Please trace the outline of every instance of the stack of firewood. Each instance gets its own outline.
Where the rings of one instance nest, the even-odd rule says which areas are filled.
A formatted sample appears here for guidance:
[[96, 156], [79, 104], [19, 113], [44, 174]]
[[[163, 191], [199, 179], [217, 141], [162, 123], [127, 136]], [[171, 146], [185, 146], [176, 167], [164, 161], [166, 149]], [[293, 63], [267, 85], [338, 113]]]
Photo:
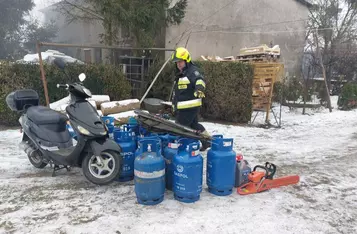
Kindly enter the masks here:
[[123, 124], [127, 123], [130, 117], [133, 117], [137, 115], [134, 112], [135, 109], [140, 109], [140, 101], [137, 99], [129, 99], [127, 100], [115, 101], [102, 103], [101, 106], [101, 110], [103, 114], [104, 115], [111, 116], [115, 118], [115, 123], [118, 124]]
[[[92, 97], [87, 99], [97, 110], [98, 114], [101, 116], [111, 116], [115, 118], [115, 124], [122, 124], [126, 123], [130, 117], [135, 117], [136, 115], [134, 112], [135, 109], [140, 109], [140, 101], [137, 99], [132, 99], [117, 101], [111, 101], [109, 95], [93, 95]], [[70, 104], [70, 97], [68, 96], [60, 100], [50, 104], [50, 108], [65, 114], [66, 107]]]

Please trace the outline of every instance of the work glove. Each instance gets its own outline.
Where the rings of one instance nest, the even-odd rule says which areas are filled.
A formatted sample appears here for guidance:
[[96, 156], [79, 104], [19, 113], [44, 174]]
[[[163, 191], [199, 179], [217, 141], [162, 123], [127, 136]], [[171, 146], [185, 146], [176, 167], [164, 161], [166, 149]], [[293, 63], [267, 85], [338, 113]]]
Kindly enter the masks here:
[[201, 98], [205, 98], [205, 94], [201, 91], [199, 90], [195, 92], [194, 95], [196, 97]]

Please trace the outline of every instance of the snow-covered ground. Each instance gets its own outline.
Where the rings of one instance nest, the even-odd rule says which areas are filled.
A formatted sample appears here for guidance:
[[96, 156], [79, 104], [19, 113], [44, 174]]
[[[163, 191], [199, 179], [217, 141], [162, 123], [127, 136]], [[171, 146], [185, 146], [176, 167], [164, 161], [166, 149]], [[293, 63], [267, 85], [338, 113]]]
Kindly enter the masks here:
[[148, 207], [137, 204], [135, 196], [133, 182], [125, 183], [115, 183], [109, 186], [99, 187], [86, 182], [79, 169], [68, 172], [59, 172], [57, 177], [51, 177], [51, 169], [38, 170], [31, 166], [25, 154], [18, 149], [20, 135], [19, 131], [10, 130], [1, 132], [0, 143], [0, 232], [19, 233], [234, 233], [300, 233], [357, 233], [357, 117], [357, 111], [344, 112], [335, 110], [331, 113], [325, 110], [310, 111], [311, 115], [303, 115], [283, 109], [283, 125], [281, 129], [264, 129], [260, 128], [228, 126], [210, 123], [204, 123], [209, 130], [235, 139], [235, 151], [243, 153], [251, 165], [263, 164], [267, 161], [275, 163], [278, 167], [278, 175], [299, 174], [302, 180], [298, 185], [285, 187], [254, 195], [240, 196], [235, 193], [227, 197], [218, 197], [208, 193], [204, 181], [204, 190], [199, 201], [193, 204], [184, 204], [174, 200], [172, 192], [166, 192], [164, 201], [160, 205]]

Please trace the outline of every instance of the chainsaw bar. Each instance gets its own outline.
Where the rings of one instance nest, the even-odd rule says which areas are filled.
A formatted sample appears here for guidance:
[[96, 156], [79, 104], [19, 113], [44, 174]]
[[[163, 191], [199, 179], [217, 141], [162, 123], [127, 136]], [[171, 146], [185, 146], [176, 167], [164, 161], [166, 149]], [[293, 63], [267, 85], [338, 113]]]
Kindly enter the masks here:
[[299, 178], [300, 179], [298, 175], [293, 175], [291, 176], [287, 176], [274, 179], [264, 179], [263, 177], [262, 181], [254, 183], [255, 182], [248, 182], [247, 184], [243, 185], [237, 189], [237, 192], [241, 195], [245, 195], [257, 193], [274, 188], [290, 185], [296, 184], [299, 182]]
[[[266, 162], [265, 166], [256, 165], [253, 170], [248, 176], [249, 182], [237, 188], [237, 192], [241, 195], [245, 195], [257, 193], [275, 188], [299, 183], [299, 179], [300, 179], [298, 175], [294, 175], [277, 178], [274, 179], [273, 177], [275, 174], [277, 167], [273, 163]], [[257, 169], [263, 169], [263, 171], [257, 171]]]

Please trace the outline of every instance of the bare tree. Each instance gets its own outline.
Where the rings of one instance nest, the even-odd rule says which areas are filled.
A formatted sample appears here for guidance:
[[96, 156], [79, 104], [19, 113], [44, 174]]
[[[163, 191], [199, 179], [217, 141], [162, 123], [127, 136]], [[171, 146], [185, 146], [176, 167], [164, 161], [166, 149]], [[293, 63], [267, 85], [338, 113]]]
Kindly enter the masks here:
[[306, 45], [304, 49], [304, 55], [302, 65], [302, 76], [304, 84], [303, 91], [303, 100], [304, 102], [302, 114], [306, 114], [306, 103], [309, 99], [309, 95], [311, 98], [311, 92], [313, 84], [313, 80], [312, 80], [315, 76], [317, 74], [319, 65], [317, 59], [314, 49], [315, 48], [314, 41], [310, 39], [311, 35], [310, 30], [306, 35], [305, 42], [306, 40]]
[[339, 56], [337, 56], [338, 50], [345, 45], [353, 43], [357, 38], [357, 0], [316, 0], [314, 7], [311, 8], [310, 13], [309, 27], [312, 29], [317, 29], [318, 33], [317, 35], [318, 43], [320, 44], [323, 63], [326, 70], [326, 77], [330, 89], [333, 72], [333, 68], [339, 61]]

